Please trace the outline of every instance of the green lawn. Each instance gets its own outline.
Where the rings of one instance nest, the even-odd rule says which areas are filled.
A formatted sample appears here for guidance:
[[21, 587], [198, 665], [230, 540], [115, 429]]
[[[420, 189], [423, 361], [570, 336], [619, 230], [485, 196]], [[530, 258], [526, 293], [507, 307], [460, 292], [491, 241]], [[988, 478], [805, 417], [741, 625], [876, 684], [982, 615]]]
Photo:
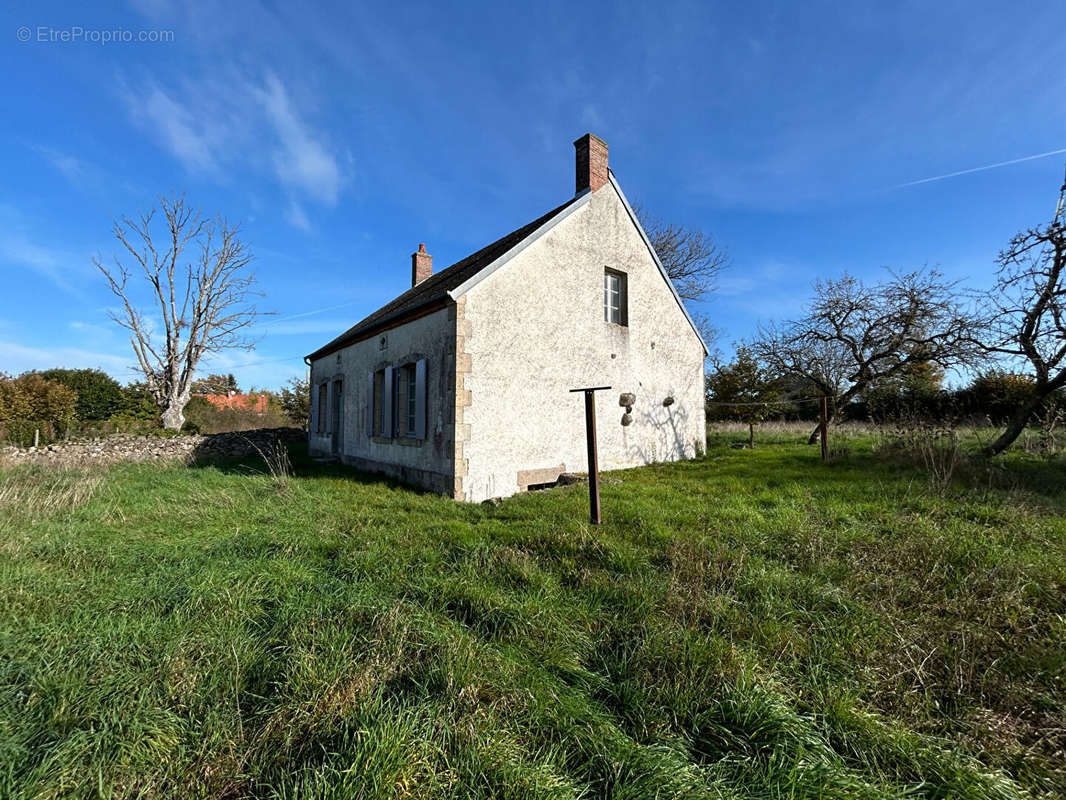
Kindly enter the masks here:
[[283, 483], [239, 469], [124, 464], [94, 475], [19, 468], [0, 475], [0, 797], [20, 798], [602, 797], [619, 798], [999, 798], [1066, 795], [1066, 467], [1026, 456], [958, 483], [944, 498], [931, 491], [920, 470], [875, 458], [866, 439], [854, 439], [848, 457], [825, 466], [798, 435], [783, 435], [751, 452], [713, 438], [703, 460], [605, 475], [602, 490], [605, 525], [589, 528], [584, 485], [515, 497], [496, 507], [464, 505], [297, 458], [297, 477]]

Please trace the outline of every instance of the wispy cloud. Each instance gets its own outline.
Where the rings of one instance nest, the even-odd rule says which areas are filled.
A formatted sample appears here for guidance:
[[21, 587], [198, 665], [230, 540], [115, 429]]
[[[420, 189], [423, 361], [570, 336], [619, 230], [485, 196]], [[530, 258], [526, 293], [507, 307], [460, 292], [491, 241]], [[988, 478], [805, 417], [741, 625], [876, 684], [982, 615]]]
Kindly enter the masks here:
[[275, 75], [268, 74], [263, 88], [255, 93], [264, 108], [281, 145], [274, 156], [274, 168], [281, 182], [331, 206], [335, 204], [341, 185], [341, 172], [335, 157], [328, 152], [315, 133], [297, 114], [291, 104], [288, 92]]
[[328, 333], [338, 334], [351, 327], [353, 320], [349, 318], [328, 318], [324, 319], [303, 319], [298, 321], [284, 322], [269, 326], [268, 335], [273, 336], [277, 335], [281, 336]]
[[356, 301], [351, 301], [322, 308], [275, 318], [271, 324], [277, 323], [294, 319], [302, 318], [356, 305]]
[[290, 200], [290, 204], [286, 214], [286, 220], [293, 226], [305, 232], [310, 232], [312, 228], [310, 221], [303, 209], [295, 200]]
[[0, 361], [8, 372], [17, 373], [35, 369], [45, 369], [57, 366], [76, 368], [101, 368], [120, 379], [127, 380], [135, 376], [130, 366], [132, 355], [124, 356], [113, 353], [92, 351], [73, 347], [30, 347], [10, 341], [0, 341]]
[[941, 175], [924, 178], [899, 184], [892, 188], [901, 188], [938, 181], [950, 178], [998, 168], [1066, 153], [1066, 148], [1046, 152], [981, 166], [957, 171]]
[[48, 147], [40, 146], [35, 146], [34, 149], [49, 162], [52, 166], [72, 183], [79, 183], [91, 169], [87, 163], [73, 156]]
[[18, 232], [0, 231], [0, 262], [28, 268], [46, 278], [56, 286], [65, 292], [80, 297], [81, 293], [69, 279], [72, 264], [78, 259], [69, 253], [37, 244]]
[[[292, 93], [275, 74], [267, 71], [260, 81], [233, 69], [199, 79], [187, 79], [178, 86], [164, 86], [154, 82], [124, 90], [124, 98], [131, 117], [190, 172], [215, 176], [226, 175], [237, 167], [271, 174], [288, 193], [330, 206], [335, 205], [345, 182], [345, 174], [324, 133], [307, 121], [294, 103]], [[287, 220], [299, 229], [310, 229], [310, 222], [294, 200], [287, 210]], [[261, 157], [263, 141], [268, 143], [269, 158]]]
[[207, 171], [216, 168], [214, 150], [222, 144], [219, 140], [217, 123], [209, 121], [211, 117], [195, 115], [184, 105], [158, 86], [152, 86], [145, 97], [135, 104], [136, 113], [140, 113], [155, 130], [163, 145], [169, 150], [189, 169], [195, 171]]

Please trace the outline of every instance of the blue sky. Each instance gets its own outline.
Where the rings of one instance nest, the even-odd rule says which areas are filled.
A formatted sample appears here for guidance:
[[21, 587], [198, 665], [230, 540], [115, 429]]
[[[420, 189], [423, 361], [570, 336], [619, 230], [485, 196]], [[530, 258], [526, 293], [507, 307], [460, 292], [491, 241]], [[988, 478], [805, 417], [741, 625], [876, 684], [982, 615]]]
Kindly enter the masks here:
[[[131, 377], [129, 345], [106, 315], [112, 300], [89, 259], [116, 253], [110, 220], [148, 208], [162, 193], [185, 190], [193, 203], [241, 224], [255, 255], [264, 309], [277, 312], [260, 326], [257, 350], [222, 355], [204, 368], [236, 373], [242, 384], [275, 387], [303, 370], [301, 357], [410, 285], [410, 253], [423, 241], [440, 269], [565, 200], [573, 192], [573, 139], [590, 130], [609, 142], [611, 166], [629, 196], [665, 220], [709, 229], [732, 255], [734, 265], [704, 309], [723, 330], [722, 347], [750, 334], [759, 321], [797, 313], [815, 278], [932, 265], [976, 285], [988, 285], [996, 253], [1017, 229], [1049, 219], [1063, 175], [1062, 154], [909, 186], [900, 184], [1066, 148], [1066, 6], [1056, 3], [735, 3], [505, 4], [398, 3], [374, 5], [141, 0], [129, 4], [11, 3], [0, 12], [0, 65], [6, 78], [0, 139], [0, 372], [61, 366], [100, 366], [123, 380]], [[171, 42], [58, 41], [76, 25], [84, 31], [172, 30]], [[30, 42], [19, 42], [19, 27], [30, 28]]]

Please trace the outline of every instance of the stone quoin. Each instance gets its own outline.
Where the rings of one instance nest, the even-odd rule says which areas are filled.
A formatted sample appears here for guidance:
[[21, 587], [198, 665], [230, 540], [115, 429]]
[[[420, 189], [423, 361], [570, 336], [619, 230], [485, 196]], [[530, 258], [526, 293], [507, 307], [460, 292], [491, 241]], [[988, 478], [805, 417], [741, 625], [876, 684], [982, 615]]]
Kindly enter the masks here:
[[[568, 392], [574, 386], [610, 385], [615, 393], [599, 398], [599, 465], [603, 471], [695, 456], [704, 443], [704, 360], [708, 352], [608, 165], [607, 143], [588, 133], [575, 141], [575, 195], [539, 218], [436, 273], [423, 243], [412, 253], [411, 288], [308, 356], [311, 373], [310, 453], [329, 456], [363, 470], [385, 474], [459, 500], [481, 501], [552, 483], [562, 474], [586, 469], [583, 398]], [[632, 401], [617, 417], [619, 392]]]

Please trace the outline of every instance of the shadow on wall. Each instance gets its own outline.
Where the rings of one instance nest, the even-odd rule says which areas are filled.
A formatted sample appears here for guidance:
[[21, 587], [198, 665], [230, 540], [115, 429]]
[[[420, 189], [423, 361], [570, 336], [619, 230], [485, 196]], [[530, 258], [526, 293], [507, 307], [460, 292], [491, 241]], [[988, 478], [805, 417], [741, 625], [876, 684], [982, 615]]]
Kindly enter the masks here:
[[[640, 429], [644, 431], [651, 429], [655, 432], [654, 439], [638, 441], [627, 445], [627, 454], [638, 459], [645, 465], [668, 459], [675, 460], [695, 455], [697, 445], [686, 443], [685, 433], [690, 419], [689, 412], [675, 403], [666, 406], [660, 399], [651, 411], [641, 411], [639, 421]], [[632, 438], [626, 432], [625, 437], [627, 442]]]

